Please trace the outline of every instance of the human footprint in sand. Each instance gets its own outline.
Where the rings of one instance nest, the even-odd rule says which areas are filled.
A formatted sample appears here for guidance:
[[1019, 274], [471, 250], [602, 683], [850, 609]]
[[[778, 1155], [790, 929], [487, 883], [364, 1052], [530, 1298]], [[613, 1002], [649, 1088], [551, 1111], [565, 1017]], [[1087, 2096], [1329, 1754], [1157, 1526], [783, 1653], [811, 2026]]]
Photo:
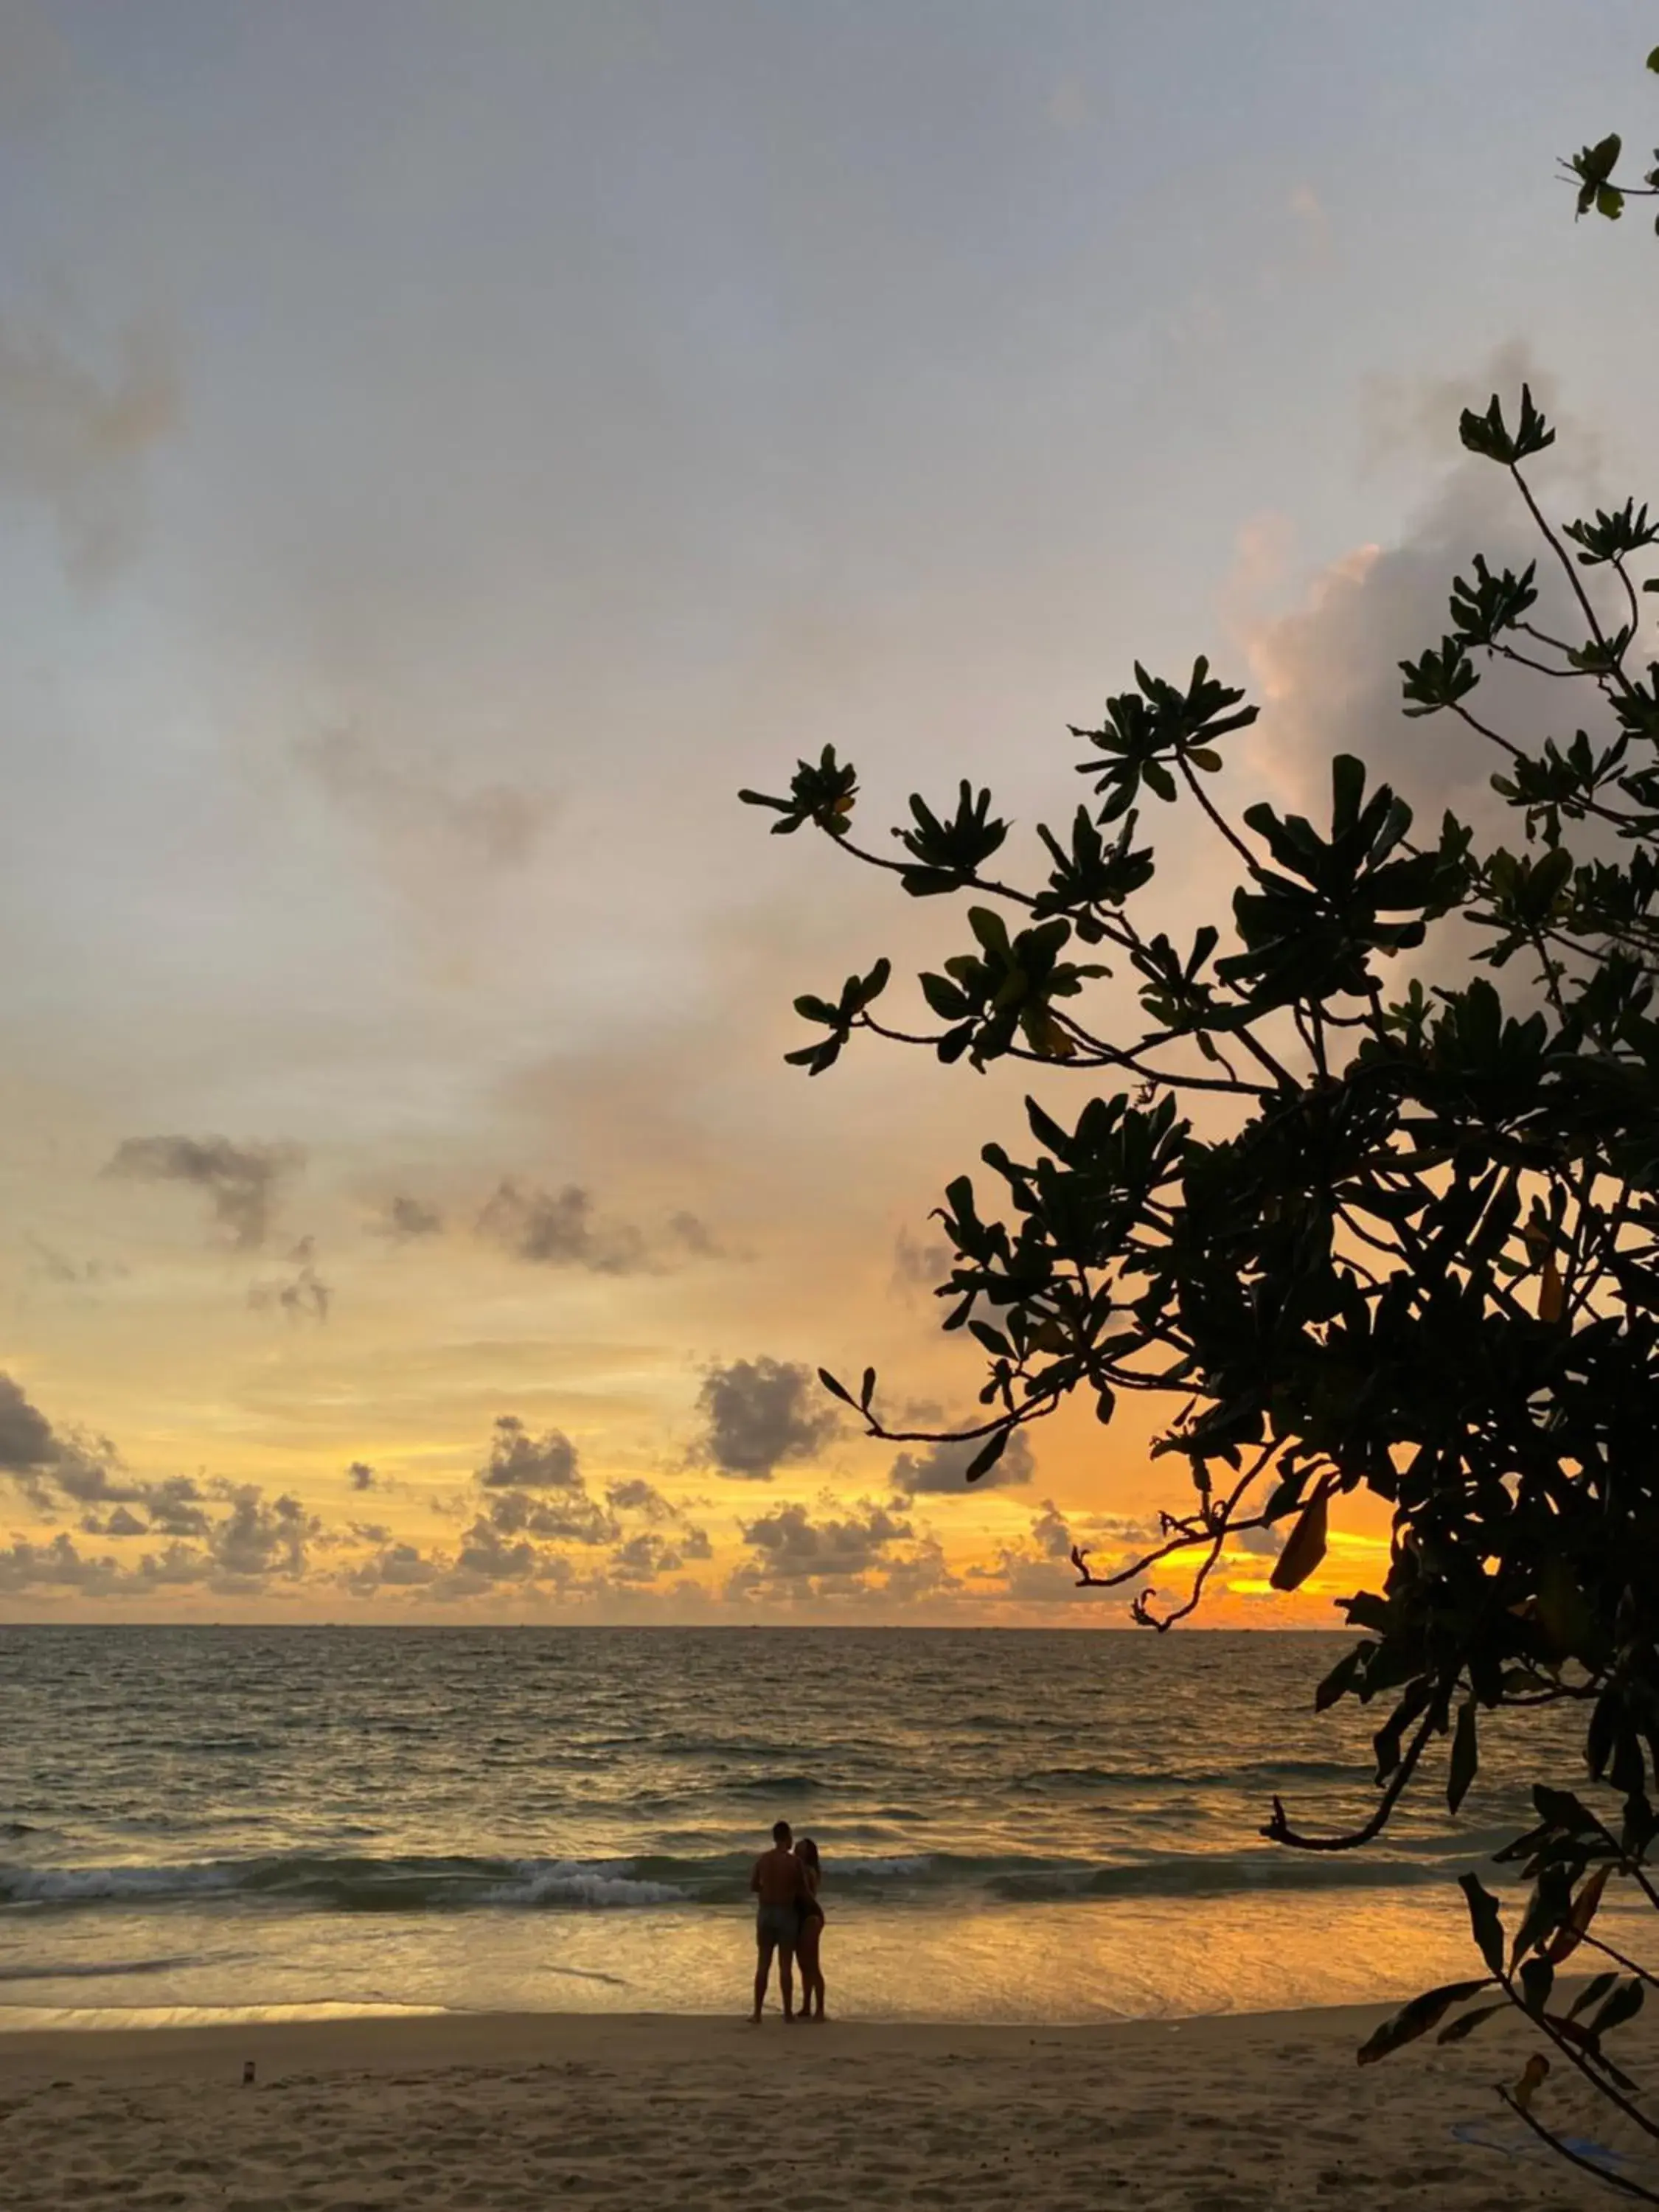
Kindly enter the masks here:
[[749, 1887], [757, 1899], [757, 1956], [752, 2023], [760, 2023], [775, 1950], [778, 1954], [780, 1985], [785, 2022], [793, 2021], [793, 1964], [799, 1937], [802, 1905], [807, 1898], [806, 1869], [792, 1849], [792, 1831], [787, 1821], [779, 1820], [773, 1827], [773, 1848], [757, 1859]]
[[824, 1983], [820, 1961], [820, 1948], [825, 1918], [818, 1896], [822, 1872], [817, 1846], [811, 1838], [802, 1838], [795, 1846], [795, 1854], [803, 1869], [805, 1893], [798, 1908], [799, 1927], [796, 1949], [801, 1972], [803, 2020], [823, 2021]]

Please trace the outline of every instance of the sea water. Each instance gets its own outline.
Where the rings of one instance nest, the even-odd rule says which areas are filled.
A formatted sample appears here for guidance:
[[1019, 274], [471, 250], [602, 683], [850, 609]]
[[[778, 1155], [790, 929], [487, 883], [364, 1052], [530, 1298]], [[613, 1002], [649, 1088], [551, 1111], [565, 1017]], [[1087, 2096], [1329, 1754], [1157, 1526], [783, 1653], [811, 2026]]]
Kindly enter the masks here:
[[1273, 1845], [1258, 1832], [1277, 1793], [1300, 1827], [1341, 1829], [1372, 1809], [1374, 1710], [1314, 1714], [1311, 1692], [1346, 1639], [1263, 1632], [93, 1627], [0, 1627], [0, 2027], [398, 2007], [723, 2011], [742, 2006], [753, 1960], [748, 1873], [780, 1816], [820, 1844], [831, 2008], [867, 2016], [1073, 2021], [1372, 1999], [1472, 1970], [1456, 1877], [1526, 1822], [1530, 1779], [1579, 1784], [1571, 1723], [1532, 1712], [1486, 1729], [1481, 1779], [1455, 1821], [1443, 1803], [1443, 1754], [1379, 1843], [1318, 1856]]

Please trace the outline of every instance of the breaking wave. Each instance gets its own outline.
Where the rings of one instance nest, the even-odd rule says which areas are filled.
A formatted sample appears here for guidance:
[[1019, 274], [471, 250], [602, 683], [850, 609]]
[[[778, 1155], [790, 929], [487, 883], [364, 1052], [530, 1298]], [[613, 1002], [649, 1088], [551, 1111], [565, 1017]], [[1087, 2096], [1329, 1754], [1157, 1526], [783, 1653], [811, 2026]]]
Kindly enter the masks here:
[[[321, 1912], [441, 1913], [476, 1910], [599, 1911], [744, 1905], [751, 1859], [730, 1853], [700, 1858], [651, 1856], [598, 1861], [471, 1856], [349, 1856], [295, 1852], [173, 1863], [37, 1868], [0, 1863], [0, 1909], [238, 1904]], [[1009, 1855], [975, 1856], [943, 1853], [825, 1859], [829, 1895], [858, 1902], [1048, 1904], [1129, 1897], [1210, 1897], [1258, 1890], [1410, 1886], [1443, 1879], [1450, 1862], [1426, 1853], [1358, 1865], [1267, 1849], [1257, 1851], [1153, 1855], [1126, 1864]]]

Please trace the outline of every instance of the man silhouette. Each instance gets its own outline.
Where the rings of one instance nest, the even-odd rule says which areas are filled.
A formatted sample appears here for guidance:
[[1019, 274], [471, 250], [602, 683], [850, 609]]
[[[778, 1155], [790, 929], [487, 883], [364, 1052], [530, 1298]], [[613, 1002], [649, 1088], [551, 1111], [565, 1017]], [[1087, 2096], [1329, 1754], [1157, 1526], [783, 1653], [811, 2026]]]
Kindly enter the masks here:
[[787, 1821], [778, 1820], [773, 1827], [773, 1846], [756, 1861], [749, 1887], [757, 1899], [757, 1960], [751, 2023], [760, 2024], [775, 1949], [778, 1954], [780, 1985], [785, 2023], [793, 2022], [793, 1965], [799, 1924], [799, 1905], [807, 1893], [804, 1869], [793, 1853], [792, 1830]]

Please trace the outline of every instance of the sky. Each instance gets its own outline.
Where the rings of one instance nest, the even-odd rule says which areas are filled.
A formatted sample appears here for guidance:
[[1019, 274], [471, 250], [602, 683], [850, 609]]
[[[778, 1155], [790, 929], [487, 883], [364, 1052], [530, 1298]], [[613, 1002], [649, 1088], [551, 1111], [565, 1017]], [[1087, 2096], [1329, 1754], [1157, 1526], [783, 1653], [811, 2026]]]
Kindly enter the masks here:
[[[1119, 1557], [1173, 1494], [1148, 1424], [1057, 1419], [970, 1492], [957, 1452], [898, 1454], [837, 1422], [811, 1371], [878, 1365], [887, 1405], [957, 1417], [978, 1387], [972, 1352], [937, 1331], [938, 1200], [987, 1139], [1018, 1131], [1020, 1084], [872, 1048], [812, 1083], [781, 1060], [802, 1037], [790, 1003], [889, 952], [909, 974], [957, 946], [960, 913], [917, 904], [736, 803], [829, 742], [860, 764], [862, 821], [983, 778], [1022, 826], [1073, 810], [1074, 739], [1136, 661], [1181, 674], [1200, 651], [1264, 704], [1229, 796], [1316, 792], [1338, 748], [1383, 763], [1417, 803], [1480, 805], [1488, 765], [1398, 717], [1395, 661], [1437, 639], [1453, 569], [1521, 541], [1455, 433], [1458, 408], [1529, 375], [1564, 425], [1539, 487], [1558, 501], [1659, 490], [1646, 370], [1659, 336], [1653, 247], [1638, 222], [1575, 226], [1553, 159], [1613, 128], [1655, 137], [1651, 9], [1620, 0], [907, 0], [653, 3], [0, 0], [0, 721], [7, 774], [0, 855], [0, 1619], [1121, 1623], [1121, 1602], [1073, 1589], [1070, 1544]], [[1330, 1596], [1376, 1575], [1383, 1534], [1358, 1519], [1296, 1599], [1272, 1597], [1263, 1556], [1228, 1555], [1211, 1618], [1267, 1626], [1334, 1621]], [[1191, 923], [1230, 888], [1187, 823], [1163, 832], [1163, 897]]]

